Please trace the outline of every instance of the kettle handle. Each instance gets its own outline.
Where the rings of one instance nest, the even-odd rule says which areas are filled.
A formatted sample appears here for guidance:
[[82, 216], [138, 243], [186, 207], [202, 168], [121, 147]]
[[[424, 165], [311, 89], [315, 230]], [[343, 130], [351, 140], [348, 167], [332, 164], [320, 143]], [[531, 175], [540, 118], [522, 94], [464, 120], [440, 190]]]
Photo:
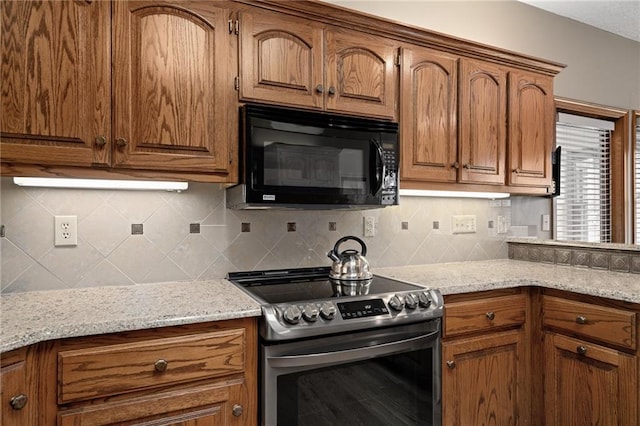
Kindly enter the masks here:
[[366, 256], [367, 249], [366, 245], [363, 240], [357, 237], [353, 236], [347, 236], [340, 238], [335, 244], [333, 251], [336, 255], [339, 253], [338, 250], [339, 245], [346, 241], [351, 240], [353, 240], [357, 242], [361, 245], [361, 253], [359, 253], [363, 256]]

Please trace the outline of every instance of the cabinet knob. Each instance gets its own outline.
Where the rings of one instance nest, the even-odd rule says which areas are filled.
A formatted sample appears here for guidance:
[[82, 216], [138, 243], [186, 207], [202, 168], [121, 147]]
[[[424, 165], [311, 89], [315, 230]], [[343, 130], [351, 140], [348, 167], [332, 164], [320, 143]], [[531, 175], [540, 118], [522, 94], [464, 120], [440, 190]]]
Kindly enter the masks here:
[[330, 86], [328, 90], [328, 94], [330, 95], [334, 95], [336, 92], [336, 90], [334, 86]]
[[579, 345], [581, 346], [577, 346], [576, 351], [579, 355], [586, 355], [587, 351], [587, 348], [585, 346]]
[[27, 396], [23, 394], [19, 394], [19, 395], [14, 396], [10, 399], [10, 403], [11, 407], [15, 410], [19, 410], [23, 409], [26, 405], [28, 401], [28, 397]]
[[116, 141], [117, 146], [121, 148], [126, 147], [128, 143], [126, 139], [124, 138], [117, 138]]
[[155, 371], [159, 372], [163, 372], [167, 370], [168, 364], [168, 362], [167, 361], [163, 359], [160, 359], [156, 361], [154, 365]]
[[522, 170], [519, 168], [517, 168], [513, 170], [513, 173], [518, 174], [520, 174]]
[[95, 138], [95, 142], [94, 142], [96, 147], [101, 148], [105, 146], [106, 144], [106, 137], [102, 135], [100, 135]]
[[493, 321], [495, 318], [495, 313], [491, 311], [486, 313], [486, 318], [489, 320]]
[[316, 89], [317, 93], [322, 93], [324, 92], [324, 88], [323, 85], [319, 84], [320, 85], [317, 85]]
[[455, 361], [446, 361], [446, 364], [449, 369], [453, 369], [457, 366], [456, 365]]
[[235, 404], [232, 409], [232, 412], [233, 416], [238, 417], [240, 417], [243, 413], [243, 406], [239, 404]]
[[587, 320], [585, 316], [579, 315], [581, 316], [576, 317], [576, 323], [581, 324], [586, 324], [587, 322]]
[[471, 165], [467, 163], [468, 164], [464, 164], [463, 167], [463, 168], [468, 170], [471, 169]]
[[452, 168], [458, 169], [459, 168], [459, 164], [456, 160], [456, 162], [453, 162], [451, 165]]

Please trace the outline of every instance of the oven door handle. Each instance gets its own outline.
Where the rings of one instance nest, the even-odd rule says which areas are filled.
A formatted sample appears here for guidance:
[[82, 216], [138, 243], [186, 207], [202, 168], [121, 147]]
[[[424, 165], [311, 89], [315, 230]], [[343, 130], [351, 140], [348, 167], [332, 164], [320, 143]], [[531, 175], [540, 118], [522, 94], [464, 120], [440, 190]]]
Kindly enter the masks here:
[[438, 337], [439, 331], [404, 339], [371, 346], [366, 346], [345, 350], [304, 354], [273, 356], [267, 356], [267, 362], [274, 368], [289, 368], [315, 366], [322, 365], [356, 361], [413, 350], [421, 349]]

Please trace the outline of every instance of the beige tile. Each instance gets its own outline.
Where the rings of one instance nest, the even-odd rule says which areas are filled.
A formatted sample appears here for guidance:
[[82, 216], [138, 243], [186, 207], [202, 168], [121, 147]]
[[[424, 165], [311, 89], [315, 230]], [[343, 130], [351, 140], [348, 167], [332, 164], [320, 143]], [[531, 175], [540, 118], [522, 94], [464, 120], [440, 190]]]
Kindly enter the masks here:
[[135, 284], [133, 281], [107, 260], [104, 259], [96, 265], [96, 267], [88, 271], [82, 279], [77, 283], [76, 287], [81, 288], [88, 287], [111, 286], [131, 285]]
[[235, 266], [225, 257], [221, 255], [214, 262], [197, 278], [201, 280], [225, 278], [229, 272], [236, 272], [237, 270]]
[[5, 222], [5, 231], [8, 238], [17, 246], [34, 259], [38, 259], [53, 247], [54, 217], [40, 205], [33, 203], [16, 215]]
[[223, 253], [226, 258], [240, 271], [251, 270], [267, 255], [268, 251], [260, 242], [250, 236], [250, 233], [241, 233], [229, 246]]
[[169, 253], [168, 257], [185, 272], [190, 278], [194, 279], [198, 277], [219, 257], [220, 253], [200, 234], [189, 234]]
[[9, 287], [2, 289], [3, 293], [9, 293], [46, 290], [70, 288], [69, 284], [62, 281], [41, 265], [37, 263], [33, 263], [27, 270], [13, 281]]
[[189, 281], [193, 279], [170, 258], [165, 258], [157, 267], [151, 270], [144, 278], [142, 282], [152, 283], [157, 282], [180, 281]]
[[50, 188], [38, 200], [42, 206], [54, 215], [76, 215], [80, 221], [97, 209], [101, 207], [107, 197], [105, 191], [78, 189], [70, 189]]
[[1, 281], [1, 288], [4, 289], [29, 268], [36, 263], [36, 262], [19, 248], [12, 243], [8, 238], [0, 238], [1, 271], [0, 275]]
[[192, 183], [189, 186], [188, 190], [178, 193], [161, 193], [162, 198], [182, 217], [188, 222], [202, 222], [219, 206], [224, 204], [224, 190], [217, 184]]
[[83, 279], [89, 271], [93, 269], [104, 258], [101, 254], [89, 244], [79, 238], [77, 247], [54, 247], [38, 260], [45, 268], [70, 287], [75, 287], [77, 283]]
[[118, 212], [109, 205], [105, 204], [91, 213], [83, 220], [78, 223], [78, 233], [81, 238], [90, 244], [104, 256], [108, 256], [111, 252], [129, 237], [131, 233], [131, 224], [124, 219]]
[[144, 282], [144, 278], [155, 268], [162, 263], [166, 257], [143, 235], [131, 235], [108, 256], [108, 260], [115, 266], [136, 283]]
[[130, 223], [143, 223], [156, 211], [165, 204], [162, 193], [149, 191], [111, 191], [111, 192], [106, 202]]
[[171, 252], [186, 238], [190, 235], [189, 226], [191, 222], [176, 214], [175, 210], [169, 206], [162, 206], [152, 214], [144, 223], [144, 235], [165, 255]]

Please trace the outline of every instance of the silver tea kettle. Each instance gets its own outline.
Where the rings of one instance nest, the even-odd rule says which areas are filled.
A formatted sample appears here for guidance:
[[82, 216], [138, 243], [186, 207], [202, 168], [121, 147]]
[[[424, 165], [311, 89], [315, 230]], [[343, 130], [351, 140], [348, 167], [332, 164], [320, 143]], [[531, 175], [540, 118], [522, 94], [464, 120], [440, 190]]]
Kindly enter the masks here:
[[[358, 280], [366, 280], [371, 279], [373, 275], [370, 271], [369, 264], [365, 257], [367, 250], [365, 243], [361, 239], [354, 236], [345, 236], [337, 241], [333, 249], [326, 254], [333, 262], [330, 274], [330, 279], [343, 281]], [[357, 241], [361, 246], [361, 253], [353, 249], [348, 249], [339, 254], [339, 245], [349, 240]]]

